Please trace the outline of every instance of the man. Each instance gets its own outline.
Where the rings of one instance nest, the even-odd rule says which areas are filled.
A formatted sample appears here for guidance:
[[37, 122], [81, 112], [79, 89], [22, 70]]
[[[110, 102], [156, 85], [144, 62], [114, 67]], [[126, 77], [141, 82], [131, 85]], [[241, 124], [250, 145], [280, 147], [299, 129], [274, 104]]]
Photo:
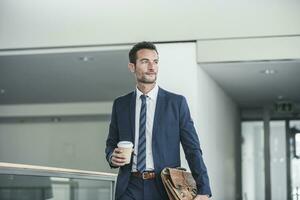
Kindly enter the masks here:
[[[111, 167], [120, 167], [116, 187], [116, 200], [164, 200], [168, 198], [161, 180], [160, 175], [161, 170], [166, 167], [180, 167], [180, 141], [182, 145], [190, 168], [197, 185], [198, 194], [194, 200], [207, 200], [211, 195], [207, 170], [202, 158], [202, 153], [197, 134], [192, 121], [187, 103], [183, 96], [171, 93], [160, 88], [156, 83], [159, 59], [157, 50], [154, 44], [147, 42], [140, 42], [133, 46], [129, 53], [129, 61], [128, 68], [134, 75], [137, 83], [136, 90], [124, 96], [117, 98], [113, 104], [112, 114], [108, 137], [106, 143], [106, 157]], [[119, 141], [131, 141], [134, 145], [134, 152], [130, 164], [125, 164], [125, 159], [120, 148], [116, 148]]]

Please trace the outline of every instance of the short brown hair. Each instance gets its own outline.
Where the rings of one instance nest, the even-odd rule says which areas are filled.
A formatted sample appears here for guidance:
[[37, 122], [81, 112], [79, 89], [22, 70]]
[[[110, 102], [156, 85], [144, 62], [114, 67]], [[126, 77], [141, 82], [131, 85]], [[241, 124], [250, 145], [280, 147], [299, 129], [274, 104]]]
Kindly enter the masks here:
[[143, 41], [143, 42], [136, 43], [131, 49], [129, 52], [129, 61], [130, 63], [134, 63], [135, 65], [137, 57], [137, 52], [142, 49], [146, 49], [155, 50], [158, 55], [158, 53], [156, 47], [152, 42]]

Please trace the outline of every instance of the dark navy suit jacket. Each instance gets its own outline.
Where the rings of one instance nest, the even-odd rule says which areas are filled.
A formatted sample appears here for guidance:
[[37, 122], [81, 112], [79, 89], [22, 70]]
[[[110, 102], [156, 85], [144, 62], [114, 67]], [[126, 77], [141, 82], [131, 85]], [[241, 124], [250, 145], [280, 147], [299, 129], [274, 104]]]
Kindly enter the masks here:
[[[172, 93], [159, 88], [153, 126], [152, 145], [153, 157], [155, 172], [159, 175], [162, 169], [166, 167], [179, 167], [181, 162], [180, 159], [180, 141], [182, 145], [185, 153], [185, 155], [193, 176], [197, 184], [198, 194], [204, 194], [211, 195], [207, 170], [202, 158], [202, 153], [199, 141], [190, 113], [186, 100], [183, 96]], [[130, 141], [134, 143], [135, 133], [135, 112], [136, 92], [132, 92], [124, 96], [118, 98], [114, 101], [113, 106], [111, 120], [108, 137], [106, 143], [106, 157], [109, 163], [109, 158], [113, 151], [119, 141]], [[123, 194], [127, 187], [132, 169], [132, 161], [130, 164], [120, 167], [116, 187], [116, 200]], [[163, 186], [160, 178], [158, 178], [157, 182], [161, 190], [163, 190]]]

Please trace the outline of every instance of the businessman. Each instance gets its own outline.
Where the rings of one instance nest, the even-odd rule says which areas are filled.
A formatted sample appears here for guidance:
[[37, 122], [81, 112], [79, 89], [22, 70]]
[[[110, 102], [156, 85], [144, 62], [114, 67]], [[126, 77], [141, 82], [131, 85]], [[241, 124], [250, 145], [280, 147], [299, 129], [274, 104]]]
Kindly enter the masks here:
[[[129, 53], [129, 61], [128, 68], [133, 74], [136, 80], [136, 89], [132, 92], [116, 99], [113, 104], [111, 119], [108, 137], [106, 143], [106, 158], [112, 168], [119, 168], [119, 171], [116, 187], [116, 200], [164, 200], [168, 199], [160, 175], [161, 170], [166, 167], [180, 167], [180, 143], [182, 144], [186, 158], [197, 186], [197, 195], [194, 200], [208, 200], [211, 195], [207, 170], [202, 158], [202, 153], [197, 135], [186, 100], [183, 96], [169, 92], [159, 87], [156, 82], [157, 79], [159, 59], [158, 52], [154, 44], [150, 42], [141, 42], [134, 45]], [[130, 141], [134, 144], [134, 148], [130, 164], [126, 164], [121, 149], [116, 146], [119, 141]]]

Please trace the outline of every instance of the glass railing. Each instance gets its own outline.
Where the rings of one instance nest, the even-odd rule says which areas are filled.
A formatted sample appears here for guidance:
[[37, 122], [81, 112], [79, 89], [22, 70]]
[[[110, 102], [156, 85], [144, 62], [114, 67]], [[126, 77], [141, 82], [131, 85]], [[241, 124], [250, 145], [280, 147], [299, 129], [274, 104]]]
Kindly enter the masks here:
[[87, 171], [58, 168], [39, 166], [5, 163], [0, 163], [0, 200], [75, 200], [110, 200], [114, 199], [114, 193], [116, 178], [116, 174]]

